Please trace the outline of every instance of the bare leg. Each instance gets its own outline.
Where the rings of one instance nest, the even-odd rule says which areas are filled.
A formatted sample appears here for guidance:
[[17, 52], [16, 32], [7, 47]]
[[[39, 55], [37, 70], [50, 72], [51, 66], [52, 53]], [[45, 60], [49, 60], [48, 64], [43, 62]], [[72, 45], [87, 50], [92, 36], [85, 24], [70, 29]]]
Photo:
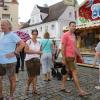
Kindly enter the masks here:
[[40, 95], [39, 90], [38, 93], [36, 89], [37, 81], [37, 76], [35, 76], [32, 83], [33, 85], [33, 96], [35, 94]]
[[63, 75], [61, 83], [62, 84], [61, 89], [65, 89], [66, 79], [67, 79], [67, 75]]
[[75, 85], [78, 90], [79, 94], [82, 95], [86, 95], [87, 93], [81, 89], [79, 79], [78, 81], [77, 71], [76, 70], [72, 70], [72, 74]]
[[47, 80], [50, 80], [51, 78], [51, 72], [48, 72], [47, 75]]
[[44, 74], [44, 79], [42, 79], [47, 81], [48, 79], [47, 74]]
[[26, 84], [25, 90], [25, 94], [28, 95], [28, 93], [29, 87], [33, 80], [33, 77], [28, 77]]
[[0, 76], [0, 98], [3, 97], [2, 91], [3, 89], [2, 80], [2, 76]]
[[36, 87], [37, 81], [37, 76], [35, 76], [32, 82], [33, 86], [33, 91], [36, 91]]
[[97, 57], [95, 55], [93, 62], [93, 67], [97, 66], [96, 65]]
[[10, 96], [13, 97], [13, 94], [15, 90], [16, 86], [16, 78], [14, 74], [13, 76], [9, 76], [10, 86]]

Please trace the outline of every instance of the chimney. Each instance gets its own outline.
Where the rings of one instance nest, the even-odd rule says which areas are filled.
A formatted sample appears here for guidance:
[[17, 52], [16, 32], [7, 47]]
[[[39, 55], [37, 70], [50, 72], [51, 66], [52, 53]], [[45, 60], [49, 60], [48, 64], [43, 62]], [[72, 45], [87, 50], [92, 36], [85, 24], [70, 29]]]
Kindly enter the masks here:
[[44, 5], [42, 6], [47, 8], [49, 6], [46, 4], [42, 4]]

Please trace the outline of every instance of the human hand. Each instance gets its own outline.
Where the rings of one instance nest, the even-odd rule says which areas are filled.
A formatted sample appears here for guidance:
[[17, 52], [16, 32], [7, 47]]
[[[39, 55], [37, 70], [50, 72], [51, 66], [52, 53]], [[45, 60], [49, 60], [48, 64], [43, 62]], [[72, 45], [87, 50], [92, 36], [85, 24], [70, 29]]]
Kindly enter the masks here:
[[34, 53], [41, 55], [42, 53], [42, 51], [37, 51]]
[[16, 56], [14, 53], [14, 52], [10, 53], [9, 53], [4, 56], [7, 58], [11, 58]]

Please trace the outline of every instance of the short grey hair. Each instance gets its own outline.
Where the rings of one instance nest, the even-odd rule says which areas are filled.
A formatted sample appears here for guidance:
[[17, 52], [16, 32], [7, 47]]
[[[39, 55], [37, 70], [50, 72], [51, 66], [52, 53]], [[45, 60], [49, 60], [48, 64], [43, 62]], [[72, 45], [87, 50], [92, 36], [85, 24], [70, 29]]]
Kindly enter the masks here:
[[10, 32], [12, 30], [12, 26], [11, 22], [7, 19], [3, 19], [2, 18], [1, 23], [2, 21], [8, 23], [9, 27]]

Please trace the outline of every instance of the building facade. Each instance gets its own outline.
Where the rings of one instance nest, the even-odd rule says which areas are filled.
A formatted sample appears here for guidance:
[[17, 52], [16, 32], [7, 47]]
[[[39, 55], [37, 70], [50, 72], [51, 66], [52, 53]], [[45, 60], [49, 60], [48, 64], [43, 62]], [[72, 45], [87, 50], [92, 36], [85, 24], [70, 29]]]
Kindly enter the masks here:
[[17, 0], [4, 0], [4, 5], [0, 7], [0, 20], [5, 19], [9, 19], [7, 20], [11, 21], [13, 27], [13, 31], [14, 30], [18, 29], [19, 25], [18, 24], [18, 4]]
[[[67, 2], [67, 5], [64, 1], [67, 1], [65, 0], [61, 2], [59, 2], [53, 5], [49, 6], [46, 5], [45, 7], [41, 7], [37, 5], [35, 5], [31, 14], [31, 17], [28, 23], [27, 22], [27, 26], [26, 28], [24, 27], [23, 29], [30, 33], [31, 31], [31, 29], [35, 29], [36, 28], [39, 32], [39, 37], [42, 38], [45, 32], [49, 32], [50, 34], [50, 38], [53, 38], [60, 39], [61, 36], [63, 32], [63, 30], [62, 30], [64, 26], [67, 26], [70, 21], [75, 21], [75, 9], [74, 5], [69, 5]], [[74, 0], [70, 0], [72, 1]]]

